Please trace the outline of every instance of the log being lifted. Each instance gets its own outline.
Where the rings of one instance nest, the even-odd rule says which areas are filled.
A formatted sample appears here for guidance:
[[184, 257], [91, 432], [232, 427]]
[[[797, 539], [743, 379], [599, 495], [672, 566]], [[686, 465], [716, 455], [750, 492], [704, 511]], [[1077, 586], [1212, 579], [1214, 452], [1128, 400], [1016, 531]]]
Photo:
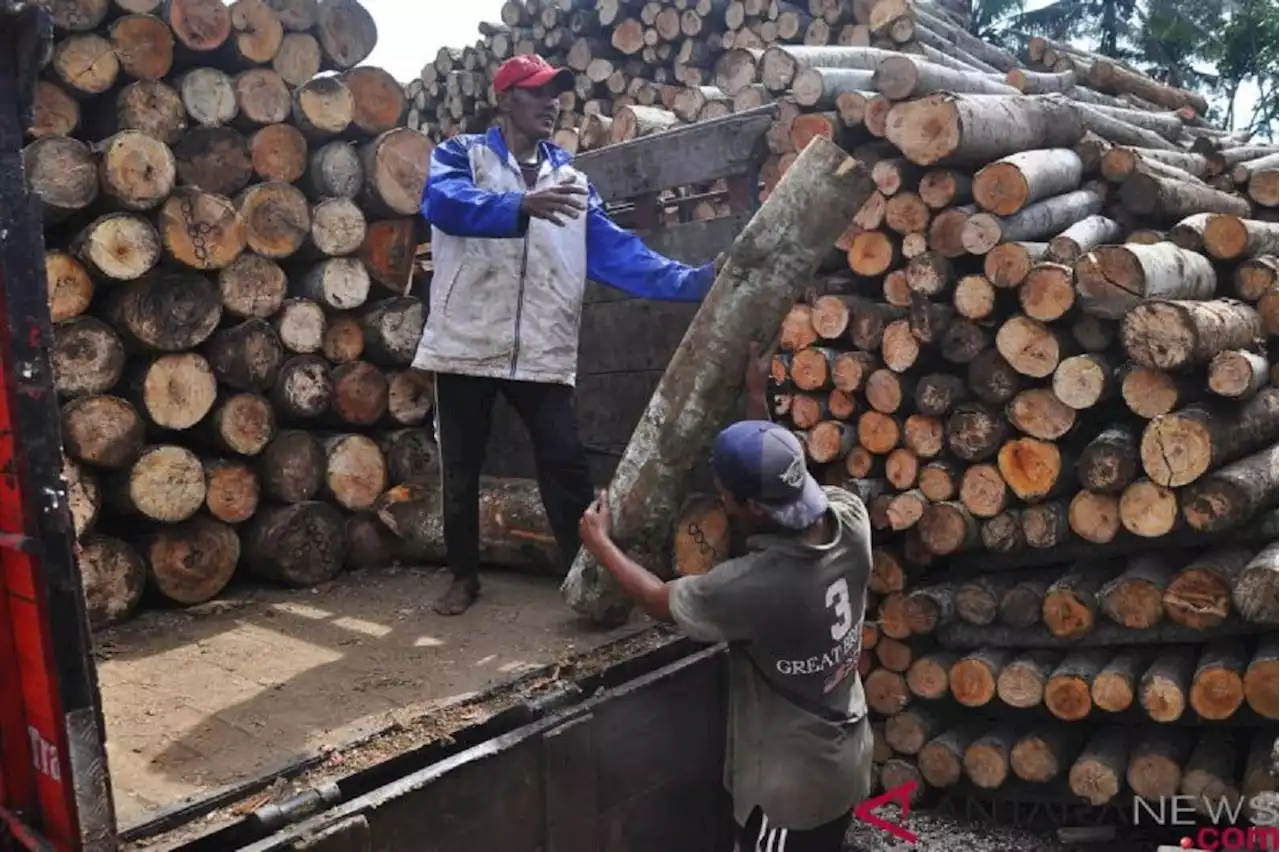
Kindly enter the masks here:
[[[740, 397], [744, 352], [750, 339], [767, 343], [829, 249], [874, 189], [868, 170], [825, 139], [815, 138], [796, 160], [735, 242], [717, 281], [697, 312], [637, 427], [610, 486], [608, 496], [617, 540], [646, 566], [666, 575], [670, 527], [687, 492], [689, 475]], [[578, 554], [561, 591], [570, 607], [598, 622], [615, 622], [627, 616], [631, 606], [611, 576], [584, 551]], [[811, 217], [808, 210], [827, 209], [830, 215]]]

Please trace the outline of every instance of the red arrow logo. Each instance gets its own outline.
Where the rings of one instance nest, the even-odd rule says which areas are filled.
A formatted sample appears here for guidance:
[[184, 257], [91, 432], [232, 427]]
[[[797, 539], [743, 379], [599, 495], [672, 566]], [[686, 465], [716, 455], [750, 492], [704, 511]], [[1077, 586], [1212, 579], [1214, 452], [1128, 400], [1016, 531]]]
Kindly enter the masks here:
[[[915, 834], [902, 826], [900, 822], [908, 817], [910, 810], [910, 798], [916, 787], [916, 782], [912, 780], [861, 803], [855, 807], [854, 814], [857, 819], [877, 829], [913, 844], [918, 840]], [[898, 802], [900, 809], [899, 823], [891, 823], [872, 813], [876, 808], [892, 802]]]

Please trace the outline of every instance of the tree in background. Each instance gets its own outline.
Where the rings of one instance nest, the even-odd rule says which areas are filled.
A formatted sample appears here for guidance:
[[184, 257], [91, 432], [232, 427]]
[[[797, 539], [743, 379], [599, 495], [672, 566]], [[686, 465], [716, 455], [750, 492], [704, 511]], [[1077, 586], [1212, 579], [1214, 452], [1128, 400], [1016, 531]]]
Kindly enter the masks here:
[[[1029, 35], [1040, 35], [1056, 41], [1076, 42], [1093, 51], [1131, 64], [1163, 82], [1203, 93], [1211, 103], [1210, 119], [1232, 129], [1247, 129], [1264, 138], [1274, 139], [1280, 104], [1276, 78], [1280, 71], [1278, 15], [1276, 0], [1053, 0], [1028, 11], [1023, 0], [973, 0], [969, 17], [971, 33], [1020, 53]], [[1237, 97], [1245, 85], [1258, 88], [1258, 98], [1248, 116], [1237, 114]]]

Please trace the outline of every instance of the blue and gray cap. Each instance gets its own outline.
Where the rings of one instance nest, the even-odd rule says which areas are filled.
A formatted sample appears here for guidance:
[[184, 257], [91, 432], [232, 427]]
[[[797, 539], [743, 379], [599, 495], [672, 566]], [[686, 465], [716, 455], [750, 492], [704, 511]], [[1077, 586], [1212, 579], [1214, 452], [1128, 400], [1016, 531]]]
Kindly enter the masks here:
[[824, 491], [806, 469], [804, 449], [791, 431], [768, 421], [740, 421], [726, 428], [717, 436], [712, 453], [712, 470], [724, 488], [737, 499], [754, 501], [764, 509], [775, 522], [784, 527], [797, 530], [805, 529], [820, 519], [829, 505]]

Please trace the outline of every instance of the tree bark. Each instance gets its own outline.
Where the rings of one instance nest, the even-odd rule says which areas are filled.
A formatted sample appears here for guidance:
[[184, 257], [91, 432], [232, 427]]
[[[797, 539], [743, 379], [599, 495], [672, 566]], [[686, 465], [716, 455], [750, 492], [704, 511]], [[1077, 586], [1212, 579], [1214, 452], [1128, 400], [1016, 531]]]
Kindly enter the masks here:
[[379, 444], [384, 453], [389, 481], [397, 484], [412, 483], [418, 484], [437, 482], [440, 474], [439, 451], [432, 430], [419, 428], [406, 428], [384, 433]]
[[1272, 543], [1254, 556], [1244, 567], [1235, 579], [1231, 594], [1233, 608], [1248, 622], [1263, 624], [1275, 624], [1279, 619], [1277, 597], [1278, 577], [1280, 570], [1276, 544]]
[[1220, 351], [1246, 347], [1262, 336], [1262, 319], [1255, 309], [1235, 300], [1183, 301], [1162, 299], [1142, 303], [1132, 308], [1124, 317], [1121, 328], [1121, 341], [1130, 360], [1142, 366], [1162, 370], [1176, 370], [1207, 362]]
[[1250, 216], [1251, 209], [1248, 202], [1236, 196], [1225, 193], [1203, 184], [1194, 183], [1160, 175], [1138, 173], [1127, 179], [1121, 188], [1119, 196], [1122, 204], [1133, 213], [1156, 217], [1166, 221], [1175, 222], [1196, 213], [1211, 212], [1231, 214], [1245, 218]]
[[1183, 517], [1193, 529], [1203, 532], [1216, 532], [1233, 528], [1243, 523], [1261, 507], [1274, 499], [1277, 488], [1277, 466], [1280, 462], [1275, 445], [1210, 473], [1195, 482], [1183, 492]]
[[1101, 215], [1091, 215], [1077, 222], [1049, 241], [1048, 256], [1058, 263], [1073, 265], [1082, 257], [1100, 246], [1118, 241], [1122, 236], [1124, 229], [1118, 222]]
[[211, 336], [203, 351], [219, 381], [237, 390], [260, 393], [269, 389], [274, 382], [284, 359], [284, 351], [278, 336], [269, 323], [255, 318], [221, 330]]
[[317, 418], [326, 412], [331, 404], [333, 389], [329, 374], [329, 363], [317, 355], [296, 355], [282, 364], [271, 391], [272, 407], [280, 418], [287, 421], [297, 421]]
[[124, 333], [128, 342], [140, 348], [172, 352], [189, 349], [201, 344], [213, 334], [221, 318], [221, 303], [211, 283], [203, 276], [190, 271], [166, 269], [112, 289], [104, 308], [104, 314], [110, 322]]
[[906, 54], [898, 54], [886, 58], [879, 63], [874, 73], [874, 89], [894, 101], [900, 101], [936, 92], [966, 93], [989, 95], [1014, 95], [1018, 91], [998, 80], [995, 76], [952, 69]]
[[[923, 165], [932, 165], [941, 161], [970, 164], [988, 163], [997, 158], [1020, 151], [1071, 146], [1075, 144], [1083, 133], [1078, 113], [1068, 103], [1022, 96], [1001, 96], [965, 97], [939, 94], [894, 106], [887, 120], [886, 135], [910, 161]], [[936, 133], [924, 134], [925, 127], [938, 129]]]
[[284, 506], [268, 506], [260, 510], [249, 526], [244, 543], [244, 551], [248, 568], [261, 577], [295, 587], [308, 587], [331, 580], [340, 572], [348, 552], [344, 521], [339, 511], [329, 504], [317, 501], [306, 501]]
[[[615, 474], [608, 499], [613, 511], [615, 537], [625, 547], [654, 569], [662, 563], [669, 526], [686, 492], [688, 471], [736, 401], [741, 389], [739, 355], [746, 339], [770, 337], [822, 256], [873, 189], [868, 173], [831, 143], [816, 140], [802, 153], [737, 240], [720, 275], [723, 280], [738, 282], [733, 289], [713, 288], [686, 333], [687, 339], [704, 341], [693, 364], [692, 350], [677, 350]], [[612, 621], [626, 614], [630, 606], [613, 580], [585, 553], [579, 553], [561, 591], [572, 608], [599, 621]], [[765, 263], [747, 265], [743, 259], [749, 246], [761, 246]], [[820, 202], [830, 215], [816, 219], [801, 213]], [[670, 409], [686, 412], [678, 421], [665, 416]], [[693, 383], [689, 376], [705, 378]]]
[[1104, 199], [1094, 191], [1082, 189], [1032, 203], [1011, 216], [1000, 218], [988, 213], [977, 214], [969, 219], [962, 234], [965, 249], [971, 254], [985, 255], [1001, 242], [1012, 242], [1042, 239], [1055, 236], [1074, 223], [1101, 212]]
[[1079, 187], [1083, 174], [1083, 165], [1078, 155], [1070, 148], [1056, 148], [1021, 152], [1004, 157], [985, 166], [976, 173], [973, 182], [973, 193], [976, 202], [983, 210], [998, 216], [1011, 216], [1034, 202], [1071, 192]]
[[325, 68], [348, 69], [360, 64], [373, 52], [377, 39], [377, 27], [371, 14], [356, 0], [319, 0], [315, 31], [314, 32], [322, 48]]
[[283, 430], [278, 432], [262, 452], [260, 466], [261, 485], [265, 497], [282, 503], [297, 504], [312, 500], [318, 493], [322, 484], [326, 461], [324, 450], [319, 441], [310, 433], [297, 430]]
[[253, 177], [254, 165], [249, 147], [243, 136], [232, 128], [223, 126], [211, 127], [200, 126], [183, 133], [174, 146], [178, 179], [182, 184], [222, 196], [233, 196], [245, 187]]
[[[480, 516], [480, 558], [482, 563], [543, 575], [563, 576], [567, 560], [560, 554], [539, 497], [536, 482], [530, 480], [483, 477], [481, 481]], [[376, 512], [383, 523], [402, 540], [414, 558], [433, 562], [444, 561], [445, 553], [439, 487], [433, 483], [429, 486], [405, 485], [392, 488], [380, 499]]]
[[1272, 388], [1267, 388], [1238, 407], [1229, 410], [1197, 404], [1154, 419], [1144, 429], [1141, 446], [1141, 457], [1146, 474], [1158, 484], [1170, 487], [1181, 487], [1195, 481], [1207, 472], [1265, 446], [1280, 437], [1280, 427], [1276, 424], [1280, 415], [1280, 395]]

